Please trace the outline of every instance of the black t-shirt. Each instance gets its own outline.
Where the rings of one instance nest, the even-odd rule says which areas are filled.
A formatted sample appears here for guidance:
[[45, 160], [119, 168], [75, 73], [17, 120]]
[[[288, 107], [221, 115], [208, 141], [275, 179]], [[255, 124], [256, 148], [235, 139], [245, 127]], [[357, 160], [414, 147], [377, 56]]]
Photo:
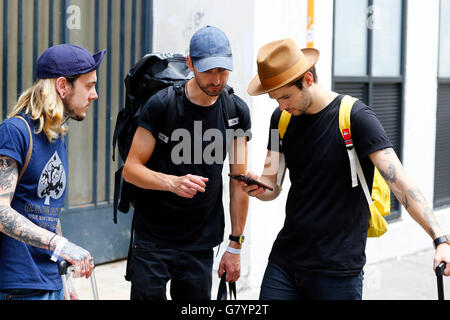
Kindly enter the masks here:
[[[140, 115], [138, 125], [150, 131], [157, 141], [154, 151], [147, 165], [151, 169], [163, 173], [178, 176], [189, 174], [202, 176], [209, 179], [204, 193], [199, 192], [191, 199], [181, 197], [171, 192], [151, 190], [141, 190], [135, 206], [135, 233], [137, 238], [155, 242], [171, 247], [189, 250], [199, 250], [211, 248], [222, 242], [224, 229], [224, 211], [222, 201], [222, 175], [223, 163], [226, 157], [226, 129], [221, 98], [217, 99], [216, 103], [206, 107], [192, 104], [185, 96], [176, 99], [183, 99], [183, 109], [181, 115], [175, 105], [167, 105], [167, 89], [163, 89], [149, 99]], [[239, 123], [231, 128], [240, 129], [250, 137], [250, 129], [251, 125], [249, 108], [243, 100], [234, 95], [236, 113], [239, 117]], [[174, 126], [171, 133], [163, 130], [167, 124], [167, 112], [176, 112]], [[160, 135], [161, 130], [165, 132], [167, 137], [171, 138], [167, 144], [162, 142], [165, 138]]]
[[[362, 269], [365, 263], [365, 248], [367, 236], [369, 209], [361, 186], [352, 189], [349, 159], [343, 139], [339, 129], [339, 109], [342, 96], [341, 94], [319, 113], [310, 115], [292, 116], [279, 151], [284, 154], [291, 184], [286, 205], [286, 216], [284, 225], [274, 243], [269, 260], [285, 268], [290, 269], [341, 276], [357, 275]], [[353, 142], [369, 187], [372, 186], [374, 167], [367, 155], [379, 150], [392, 146], [384, 130], [372, 110], [360, 101], [356, 101], [352, 109], [351, 116], [351, 129]], [[277, 108], [271, 118], [271, 129], [277, 130], [281, 111]], [[278, 141], [269, 141], [268, 150], [277, 150]]]

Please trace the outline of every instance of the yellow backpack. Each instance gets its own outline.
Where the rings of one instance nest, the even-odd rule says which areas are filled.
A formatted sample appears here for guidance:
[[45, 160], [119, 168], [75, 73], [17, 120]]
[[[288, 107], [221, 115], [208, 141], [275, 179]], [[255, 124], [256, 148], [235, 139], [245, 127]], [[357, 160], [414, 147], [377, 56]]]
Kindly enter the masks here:
[[[390, 191], [388, 185], [382, 177], [377, 168], [374, 168], [374, 175], [371, 193], [369, 191], [368, 186], [366, 181], [358, 158], [351, 139], [350, 120], [350, 116], [353, 105], [358, 99], [346, 95], [342, 99], [339, 112], [339, 128], [344, 140], [349, 158], [351, 171], [352, 183], [352, 187], [358, 186], [358, 176], [366, 198], [371, 215], [369, 220], [368, 237], [379, 237], [387, 231], [387, 223], [384, 217], [390, 213]], [[292, 115], [283, 110], [278, 125], [278, 129], [280, 134], [280, 138], [283, 139]]]

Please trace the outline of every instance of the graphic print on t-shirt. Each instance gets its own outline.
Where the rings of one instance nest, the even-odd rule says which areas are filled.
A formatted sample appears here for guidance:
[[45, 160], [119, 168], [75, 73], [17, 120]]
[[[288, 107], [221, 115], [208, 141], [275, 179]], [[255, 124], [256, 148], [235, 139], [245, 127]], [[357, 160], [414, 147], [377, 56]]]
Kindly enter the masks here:
[[55, 152], [51, 157], [45, 166], [40, 176], [38, 188], [38, 194], [39, 198], [45, 197], [45, 205], [50, 205], [50, 198], [59, 199], [64, 193], [66, 185], [66, 175], [63, 164], [57, 152]]

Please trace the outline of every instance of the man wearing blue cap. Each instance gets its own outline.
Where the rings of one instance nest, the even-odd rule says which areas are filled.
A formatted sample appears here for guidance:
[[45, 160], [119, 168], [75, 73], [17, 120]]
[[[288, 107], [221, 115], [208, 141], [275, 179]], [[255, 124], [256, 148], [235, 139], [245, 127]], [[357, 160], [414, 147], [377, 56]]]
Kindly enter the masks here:
[[[242, 135], [235, 134], [231, 143], [234, 157], [230, 157], [230, 171], [234, 173], [246, 173], [247, 136], [251, 125], [248, 106], [243, 100], [225, 89], [229, 74], [233, 69], [232, 54], [228, 38], [221, 30], [211, 25], [198, 30], [191, 39], [187, 64], [195, 76], [183, 85], [183, 92], [178, 98], [182, 105], [182, 113], [178, 113], [177, 105], [166, 105], [168, 89], [164, 89], [151, 97], [143, 108], [131, 148], [123, 170], [123, 179], [145, 190], [135, 203], [134, 219], [135, 231], [131, 262], [131, 299], [166, 299], [166, 283], [171, 280], [170, 294], [173, 300], [207, 300], [211, 298], [213, 255], [213, 248], [223, 242], [224, 228], [224, 212], [222, 200], [222, 171], [226, 150], [218, 161], [209, 162], [205, 157], [212, 145], [224, 140], [230, 124], [224, 117], [225, 97], [231, 99], [239, 116], [232, 121], [234, 130], [241, 129]], [[248, 206], [248, 195], [240, 189], [237, 181], [230, 181], [230, 207], [231, 229], [230, 242], [220, 262], [218, 272], [220, 278], [226, 271], [226, 281], [235, 282], [240, 276], [240, 253]], [[188, 141], [189, 148], [183, 150], [183, 162], [175, 161], [177, 141], [173, 133], [170, 141], [161, 144], [158, 133], [168, 112], [177, 112], [175, 122], [176, 133], [184, 133], [183, 142]], [[202, 141], [195, 141], [198, 136], [203, 137]], [[215, 140], [207, 137], [211, 133]], [[221, 150], [227, 147], [222, 143]]]
[[[31, 88], [23, 92], [8, 118], [0, 124], [0, 300], [63, 300], [64, 296], [56, 262], [60, 258], [65, 259], [75, 266], [75, 276], [89, 277], [93, 269], [93, 261], [89, 252], [62, 237], [59, 214], [63, 206], [67, 182], [67, 152], [63, 137], [68, 130], [67, 119], [82, 121], [85, 117], [91, 102], [98, 98], [95, 87], [97, 80], [96, 71], [105, 55], [105, 50], [92, 55], [85, 49], [75, 45], [63, 44], [49, 48], [40, 56], [36, 66], [38, 79]], [[77, 298], [75, 293], [69, 298]]]

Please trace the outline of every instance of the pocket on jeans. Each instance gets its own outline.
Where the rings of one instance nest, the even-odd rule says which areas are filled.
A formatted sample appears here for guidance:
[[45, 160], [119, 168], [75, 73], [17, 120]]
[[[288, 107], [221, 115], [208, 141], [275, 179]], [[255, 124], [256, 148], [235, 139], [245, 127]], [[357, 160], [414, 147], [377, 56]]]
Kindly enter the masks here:
[[141, 241], [133, 243], [133, 249], [137, 250], [138, 251], [157, 251], [162, 249], [163, 248], [159, 245], [153, 242], [144, 241]]

